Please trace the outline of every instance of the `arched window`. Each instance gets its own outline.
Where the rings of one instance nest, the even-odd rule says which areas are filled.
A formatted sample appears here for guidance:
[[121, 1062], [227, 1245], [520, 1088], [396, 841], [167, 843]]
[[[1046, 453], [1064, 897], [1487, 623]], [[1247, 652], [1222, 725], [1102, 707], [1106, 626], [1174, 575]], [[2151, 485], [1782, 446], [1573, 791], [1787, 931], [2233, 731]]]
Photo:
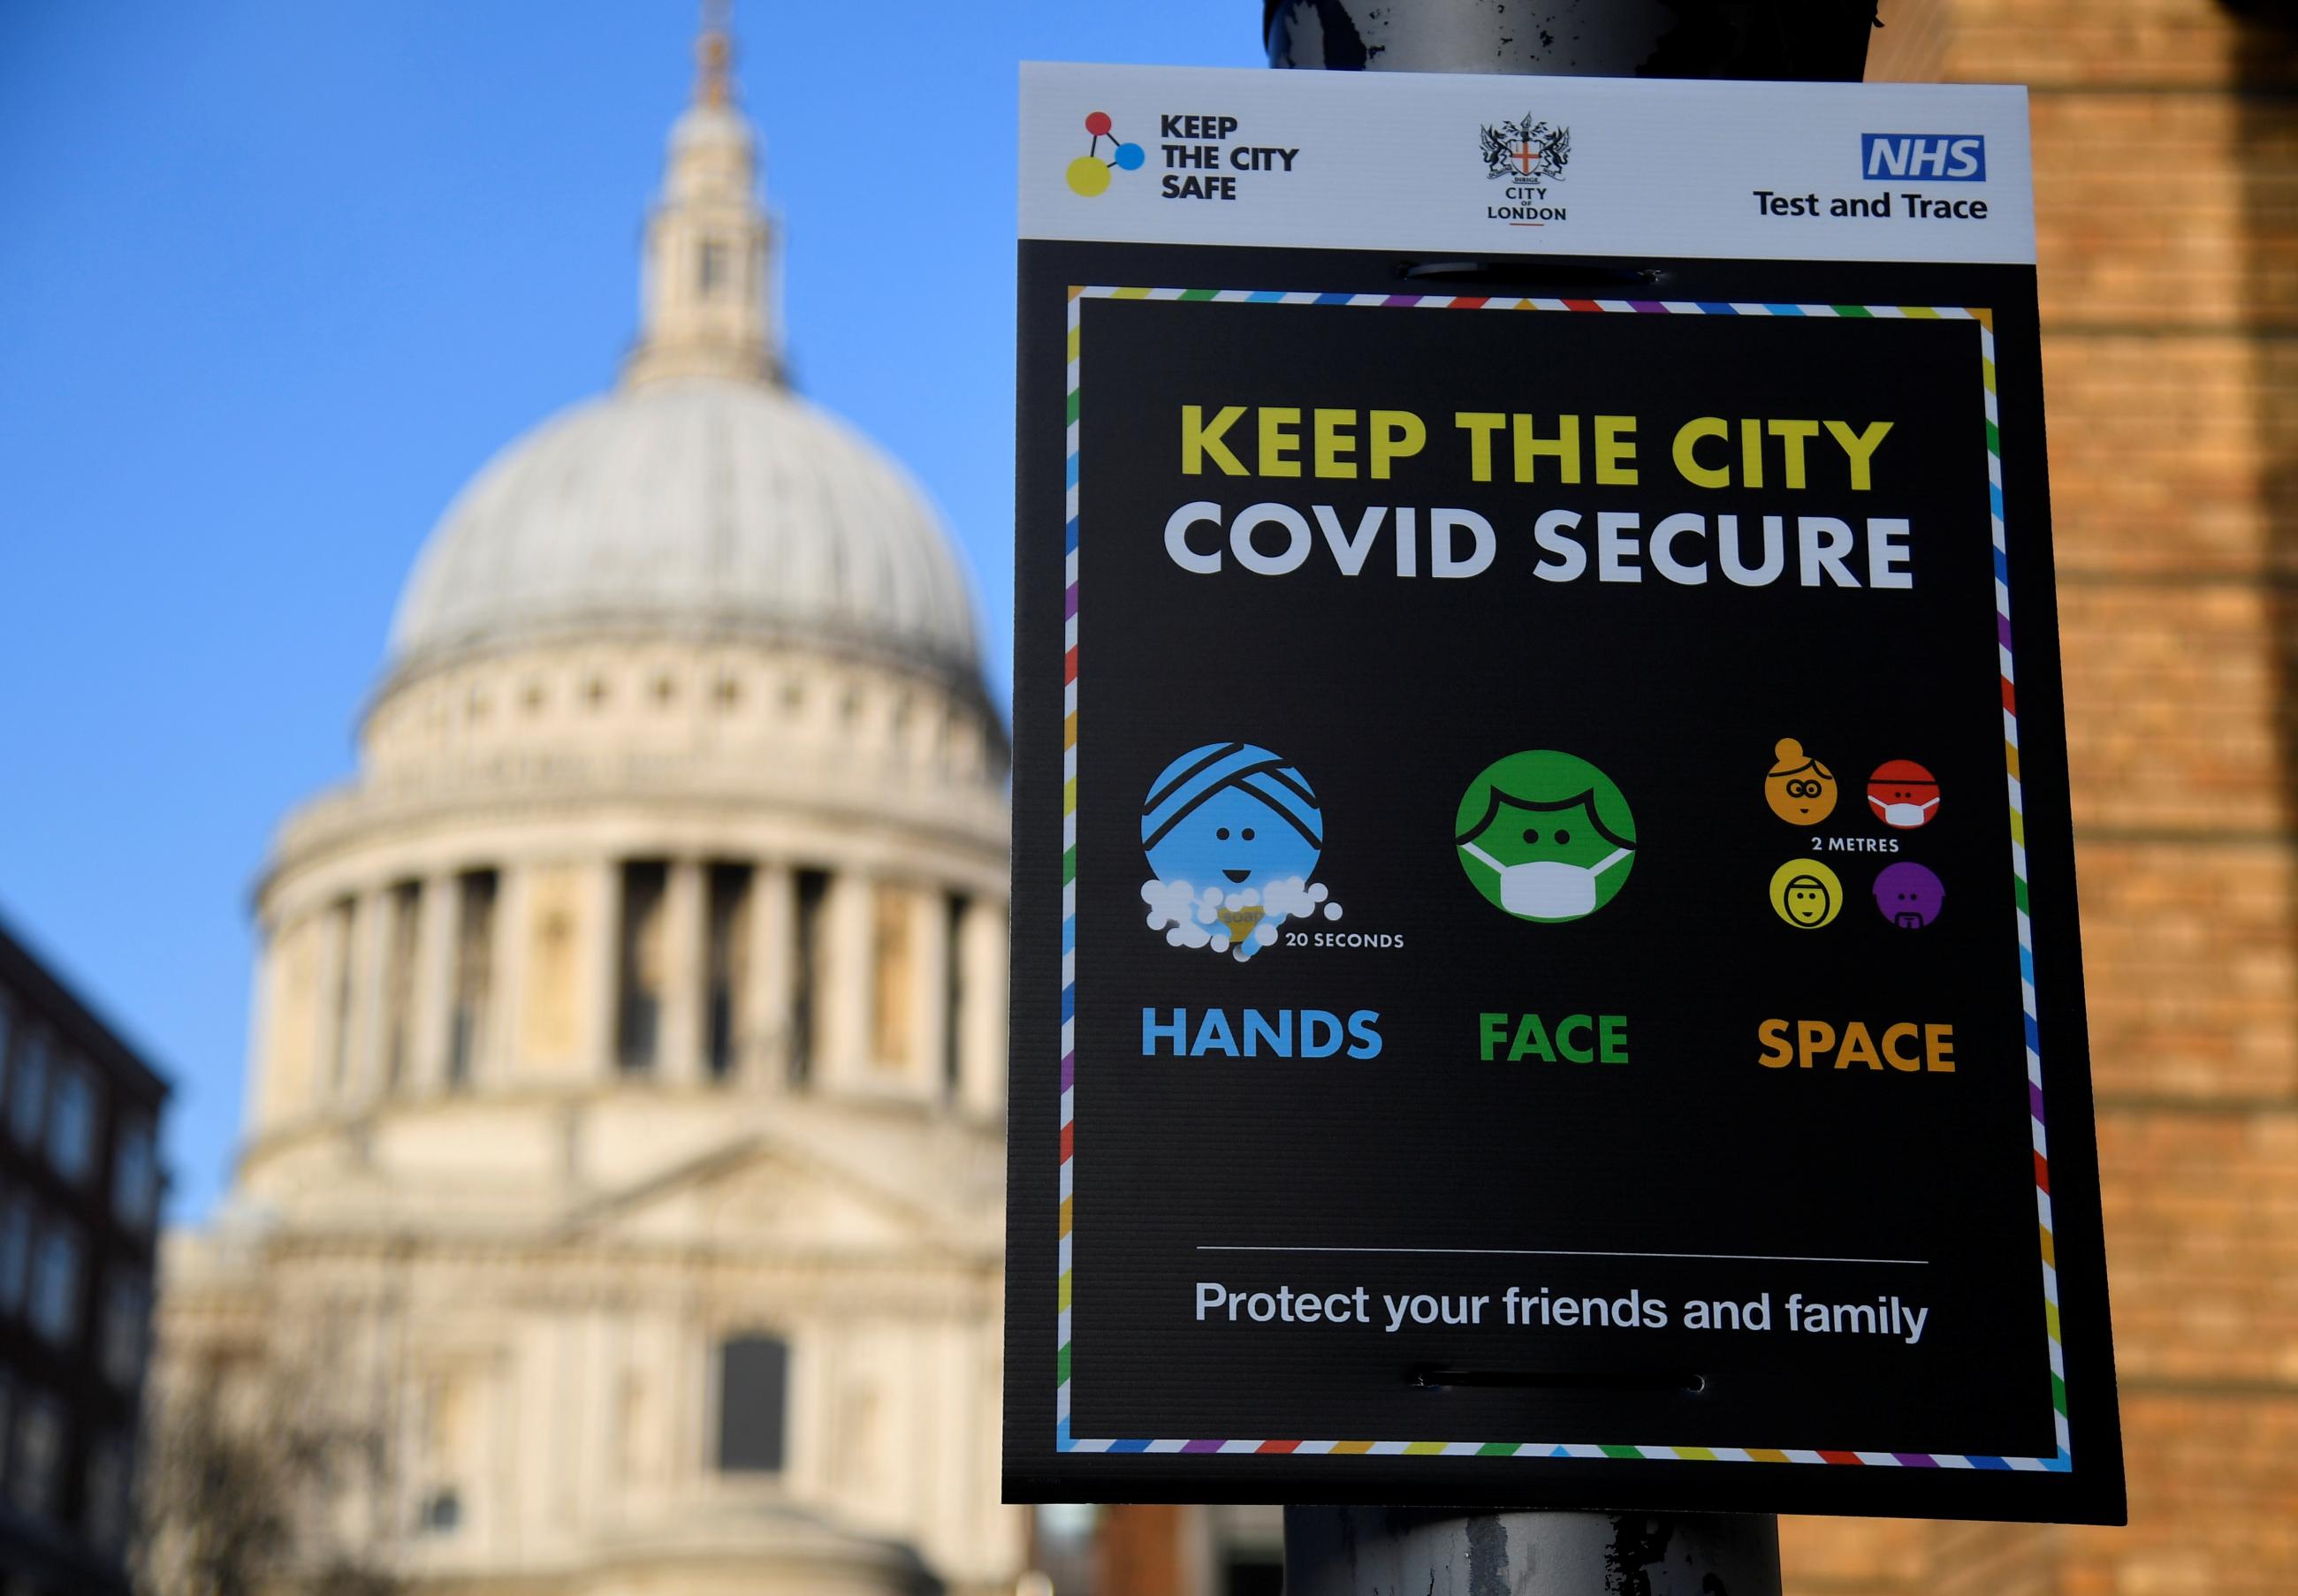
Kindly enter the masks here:
[[780, 1473], [785, 1467], [789, 1352], [786, 1343], [771, 1336], [744, 1336], [723, 1340], [719, 1351], [719, 1411], [717, 1467], [727, 1473]]

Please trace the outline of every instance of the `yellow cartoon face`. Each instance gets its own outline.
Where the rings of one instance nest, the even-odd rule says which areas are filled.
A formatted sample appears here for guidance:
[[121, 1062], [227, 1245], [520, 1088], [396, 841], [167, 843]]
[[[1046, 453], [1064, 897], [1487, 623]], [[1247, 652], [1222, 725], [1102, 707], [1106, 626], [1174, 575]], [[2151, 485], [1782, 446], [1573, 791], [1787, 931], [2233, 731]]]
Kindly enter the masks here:
[[1781, 739], [1775, 746], [1775, 762], [1765, 781], [1765, 798], [1774, 814], [1792, 825], [1806, 826], [1823, 822], [1833, 811], [1839, 793], [1832, 771], [1806, 755], [1797, 739]]
[[1772, 906], [1781, 919], [1798, 929], [1816, 929], [1832, 922], [1841, 909], [1844, 894], [1839, 877], [1827, 865], [1815, 858], [1791, 859], [1777, 868], [1772, 878], [1768, 893]]
[[1794, 923], [1806, 927], [1816, 927], [1831, 918], [1831, 900], [1824, 884], [1809, 876], [1801, 876], [1790, 882], [1783, 895], [1784, 906], [1788, 916]]

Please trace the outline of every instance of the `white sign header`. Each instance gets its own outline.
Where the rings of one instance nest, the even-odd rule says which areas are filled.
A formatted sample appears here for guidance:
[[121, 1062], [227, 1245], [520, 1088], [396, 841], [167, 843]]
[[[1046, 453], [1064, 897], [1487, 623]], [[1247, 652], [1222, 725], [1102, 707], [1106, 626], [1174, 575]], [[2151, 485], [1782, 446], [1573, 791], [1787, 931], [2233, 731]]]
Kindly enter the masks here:
[[1520, 253], [1827, 260], [2031, 263], [2035, 258], [2026, 90], [2013, 87], [1756, 82], [1024, 64], [1021, 80], [1021, 236], [1034, 239]]

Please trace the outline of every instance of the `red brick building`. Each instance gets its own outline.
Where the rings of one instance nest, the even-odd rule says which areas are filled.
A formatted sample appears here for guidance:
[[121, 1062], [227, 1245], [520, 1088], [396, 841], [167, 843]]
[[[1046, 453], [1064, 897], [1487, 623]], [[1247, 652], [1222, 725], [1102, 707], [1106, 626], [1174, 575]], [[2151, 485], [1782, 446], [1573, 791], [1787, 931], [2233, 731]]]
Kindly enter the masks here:
[[2026, 83], [2031, 89], [2052, 478], [2094, 1068], [2132, 1522], [2127, 1530], [1798, 1520], [1784, 1528], [1788, 1587], [1797, 1596], [2229, 1596], [2298, 1590], [2298, 759], [2293, 674], [2298, 671], [2298, 9], [2201, 0], [1884, 0], [1869, 78]]

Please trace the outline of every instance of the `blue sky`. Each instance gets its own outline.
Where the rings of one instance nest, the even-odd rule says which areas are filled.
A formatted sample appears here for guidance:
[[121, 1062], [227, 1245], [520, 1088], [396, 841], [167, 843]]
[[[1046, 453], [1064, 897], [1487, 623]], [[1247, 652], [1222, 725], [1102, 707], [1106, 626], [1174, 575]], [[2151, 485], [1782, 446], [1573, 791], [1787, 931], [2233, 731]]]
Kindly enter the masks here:
[[[354, 717], [376, 675], [398, 585], [448, 499], [494, 450], [557, 407], [607, 385], [634, 326], [639, 230], [669, 123], [688, 95], [695, 7], [682, 0], [203, 0], [196, 4], [12, 0], [0, 21], [0, 915], [178, 1082], [168, 1139], [179, 1220], [212, 1206], [238, 1137], [251, 949], [248, 893], [279, 815], [351, 769]], [[735, 9], [743, 99], [765, 136], [768, 200], [785, 221], [789, 337], [800, 385], [901, 455], [941, 503], [976, 569], [1001, 693], [1010, 655], [1012, 285], [1016, 62], [1027, 58], [1257, 66], [1255, 0], [1013, 0], [959, 8], [902, 0], [871, 7], [741, 1]]]

